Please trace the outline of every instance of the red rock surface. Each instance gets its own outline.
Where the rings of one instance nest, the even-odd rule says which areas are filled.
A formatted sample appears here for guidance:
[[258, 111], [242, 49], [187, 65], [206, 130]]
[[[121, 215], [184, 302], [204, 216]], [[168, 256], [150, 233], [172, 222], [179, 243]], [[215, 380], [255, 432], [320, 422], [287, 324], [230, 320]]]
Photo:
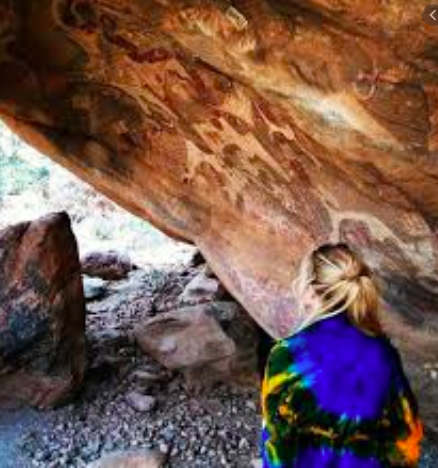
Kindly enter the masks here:
[[438, 330], [437, 308], [438, 150], [438, 29], [426, 26], [421, 17], [422, 3], [397, 0], [386, 2], [350, 0], [264, 0], [225, 2], [201, 0], [197, 2], [146, 0], [51, 0], [22, 2], [0, 1], [0, 117], [18, 134], [132, 212], [151, 221], [169, 235], [197, 244], [216, 275], [262, 326], [273, 335], [287, 335], [299, 319], [290, 288], [299, 261], [310, 249], [329, 240], [346, 240], [362, 252], [381, 277], [386, 299], [395, 307], [391, 318], [420, 334]]
[[34, 222], [22, 223], [0, 231], [0, 402], [22, 402], [41, 407], [51, 406], [65, 399], [81, 382], [85, 368], [85, 308], [77, 247], [68, 216], [64, 214], [54, 214]]

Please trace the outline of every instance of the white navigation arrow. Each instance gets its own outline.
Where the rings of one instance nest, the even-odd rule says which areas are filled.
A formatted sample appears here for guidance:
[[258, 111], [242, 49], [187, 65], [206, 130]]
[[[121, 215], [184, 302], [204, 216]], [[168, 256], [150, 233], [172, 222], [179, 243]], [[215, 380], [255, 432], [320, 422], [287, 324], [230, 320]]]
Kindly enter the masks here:
[[435, 10], [429, 15], [434, 19], [432, 20], [437, 21], [436, 17], [433, 15], [435, 14], [437, 10]]

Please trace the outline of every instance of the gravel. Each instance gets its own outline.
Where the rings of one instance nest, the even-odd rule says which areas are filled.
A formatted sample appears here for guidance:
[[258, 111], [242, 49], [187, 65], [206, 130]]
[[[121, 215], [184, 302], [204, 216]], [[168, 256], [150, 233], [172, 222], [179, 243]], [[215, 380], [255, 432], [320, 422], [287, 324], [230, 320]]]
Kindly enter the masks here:
[[32, 467], [80, 467], [108, 452], [138, 448], [157, 449], [169, 455], [169, 467], [249, 467], [255, 455], [258, 433], [258, 410], [245, 403], [249, 400], [254, 403], [258, 397], [257, 392], [235, 390], [220, 385], [204, 396], [187, 394], [180, 376], [176, 376], [156, 395], [157, 405], [155, 411], [145, 413], [134, 408], [126, 396], [132, 394], [131, 384], [113, 380], [107, 383], [93, 396], [81, 399], [67, 407], [46, 413], [44, 429], [25, 434], [21, 441], [21, 448], [32, 462]]

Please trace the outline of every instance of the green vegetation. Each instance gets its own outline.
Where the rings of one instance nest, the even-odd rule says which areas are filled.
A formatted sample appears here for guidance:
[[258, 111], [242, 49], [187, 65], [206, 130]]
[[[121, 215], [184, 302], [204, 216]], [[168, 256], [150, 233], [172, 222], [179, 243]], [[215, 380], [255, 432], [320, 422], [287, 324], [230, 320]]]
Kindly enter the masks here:
[[27, 145], [0, 123], [0, 229], [15, 223], [37, 218], [52, 212], [67, 211], [72, 221], [72, 226], [77, 238], [81, 252], [114, 250], [129, 254], [137, 264], [146, 266], [151, 264], [176, 263], [191, 255], [192, 247], [183, 245], [169, 239], [146, 222], [129, 214], [101, 195], [89, 186]]
[[19, 195], [24, 192], [41, 186], [48, 183], [50, 174], [48, 168], [42, 165], [32, 164], [20, 154], [27, 150], [25, 144], [17, 137], [8, 132], [4, 125], [0, 123], [0, 202], [7, 196], [14, 195]]

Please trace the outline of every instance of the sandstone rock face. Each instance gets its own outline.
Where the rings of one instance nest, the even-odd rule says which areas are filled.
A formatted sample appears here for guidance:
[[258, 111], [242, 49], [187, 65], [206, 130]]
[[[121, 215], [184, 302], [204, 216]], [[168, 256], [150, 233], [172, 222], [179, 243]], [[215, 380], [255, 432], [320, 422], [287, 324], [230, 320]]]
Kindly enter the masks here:
[[40, 407], [51, 406], [63, 400], [81, 383], [85, 367], [85, 308], [77, 247], [67, 214], [54, 214], [33, 222], [23, 223], [0, 231], [0, 401], [8, 400], [23, 402]]
[[386, 298], [394, 307], [392, 318], [418, 333], [438, 329], [437, 305], [438, 150], [438, 29], [424, 25], [419, 1], [364, 2], [357, 0], [265, 0], [226, 2], [201, 0], [196, 2], [145, 0], [54, 0], [13, 2], [0, 0], [0, 116], [15, 132], [134, 213], [144, 217], [174, 237], [195, 243], [226, 287], [271, 335], [287, 335], [299, 321], [290, 285], [302, 255], [328, 240], [343, 240], [360, 250], [382, 279]]

